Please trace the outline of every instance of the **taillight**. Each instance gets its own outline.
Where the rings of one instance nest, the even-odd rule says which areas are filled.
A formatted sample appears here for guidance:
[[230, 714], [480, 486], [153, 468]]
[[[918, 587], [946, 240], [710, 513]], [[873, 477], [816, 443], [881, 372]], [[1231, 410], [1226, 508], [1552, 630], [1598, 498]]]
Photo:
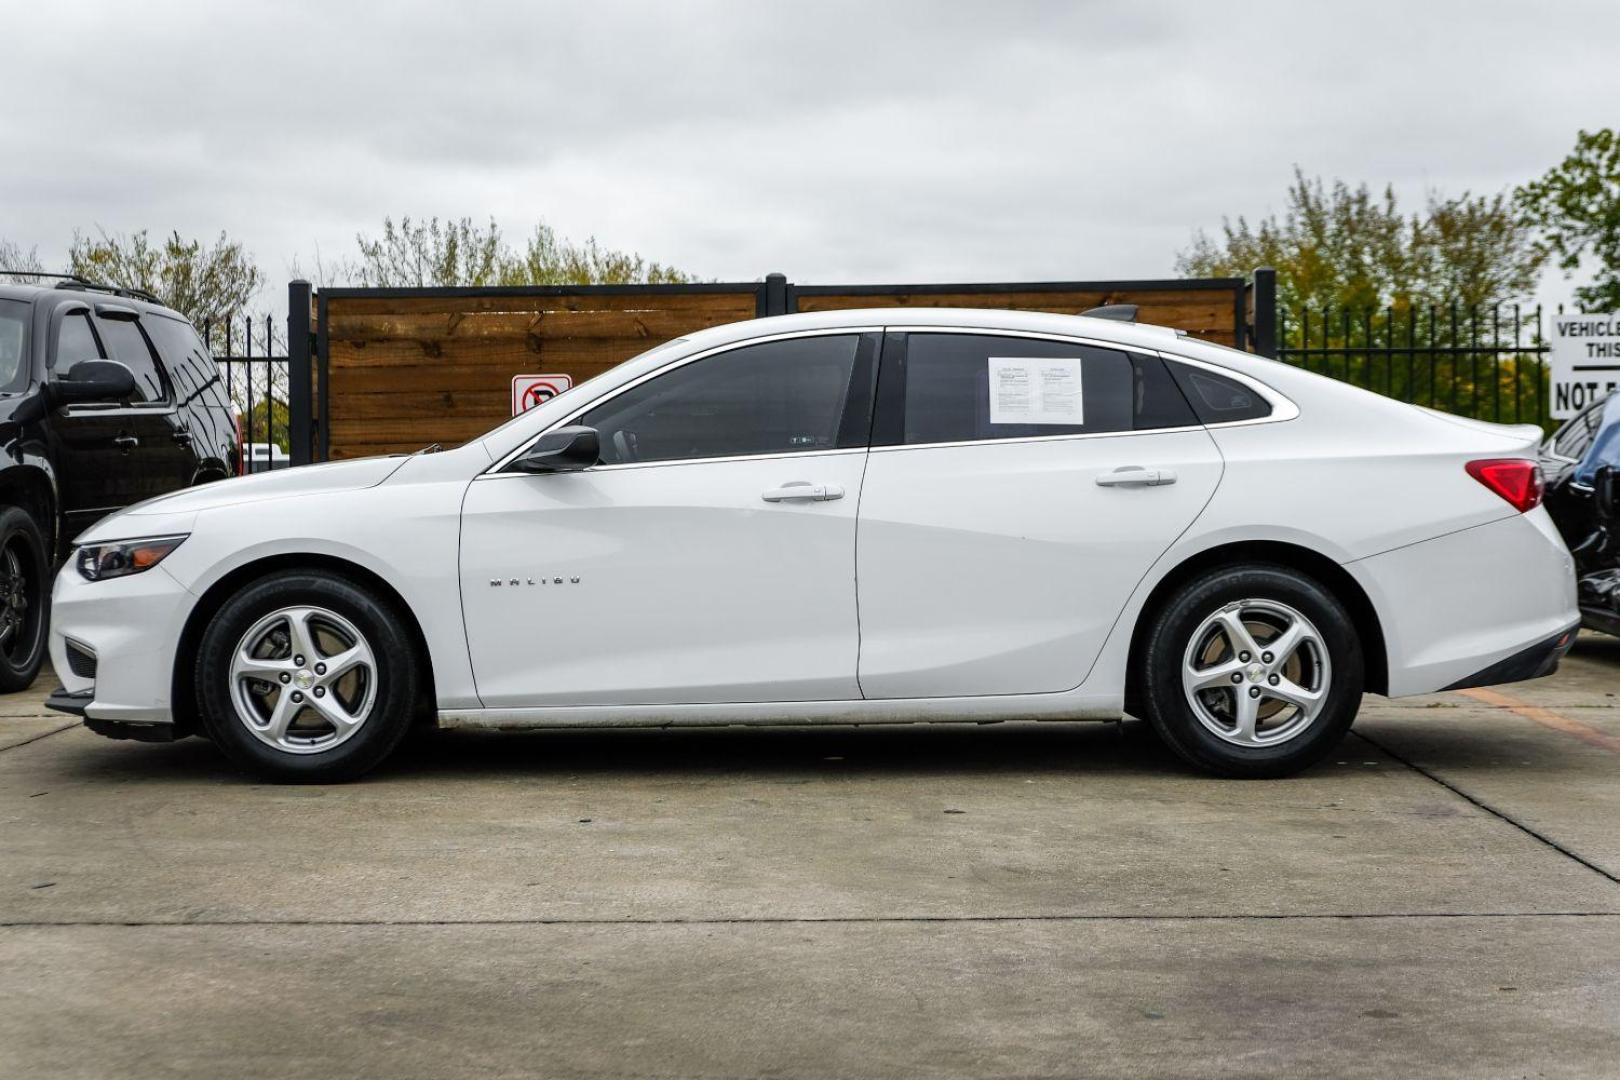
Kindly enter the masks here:
[[1509, 459], [1485, 459], [1468, 462], [1465, 471], [1521, 512], [1527, 512], [1540, 504], [1543, 492], [1543, 479], [1538, 463], [1526, 459], [1513, 458]]
[[233, 416], [235, 427], [237, 454], [237, 475], [242, 476], [248, 475], [248, 463], [246, 459], [245, 446], [243, 438], [242, 416], [240, 410], [233, 406]]

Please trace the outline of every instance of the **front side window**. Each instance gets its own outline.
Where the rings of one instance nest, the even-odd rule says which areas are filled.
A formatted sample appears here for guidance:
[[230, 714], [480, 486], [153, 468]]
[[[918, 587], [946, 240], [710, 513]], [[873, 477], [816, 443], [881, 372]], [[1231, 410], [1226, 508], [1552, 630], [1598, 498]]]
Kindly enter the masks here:
[[31, 309], [27, 302], [0, 298], [0, 392], [8, 392], [19, 388], [27, 369], [28, 328]]
[[87, 311], [79, 311], [64, 315], [58, 327], [56, 348], [52, 356], [52, 369], [64, 374], [80, 361], [105, 358], [105, 354], [98, 341]]
[[749, 345], [695, 361], [633, 387], [584, 414], [578, 422], [598, 431], [603, 463], [615, 464], [833, 450], [846, 442], [839, 434], [856, 372], [859, 334], [806, 337]]
[[903, 376], [903, 423], [898, 442], [909, 445], [1126, 431], [1133, 430], [1137, 377], [1131, 357], [1124, 352], [1050, 340], [991, 335], [914, 333], [906, 335], [903, 362], [887, 363], [878, 392], [885, 405], [892, 401], [893, 383], [885, 390], [882, 380]]
[[99, 322], [100, 330], [113, 359], [126, 365], [135, 376], [136, 394], [133, 400], [140, 402], [159, 402], [165, 400], [164, 384], [157, 363], [147, 339], [135, 321], [103, 318]]

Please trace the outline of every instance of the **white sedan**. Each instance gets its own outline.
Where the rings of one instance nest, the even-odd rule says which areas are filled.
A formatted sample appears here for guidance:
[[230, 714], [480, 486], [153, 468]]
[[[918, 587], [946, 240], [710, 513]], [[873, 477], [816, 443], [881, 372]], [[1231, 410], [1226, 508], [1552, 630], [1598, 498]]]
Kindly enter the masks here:
[[108, 736], [159, 740], [205, 732], [235, 763], [274, 780], [325, 781], [356, 777], [382, 762], [416, 722], [471, 728], [1109, 719], [1142, 715], [1175, 752], [1206, 771], [1245, 777], [1287, 775], [1328, 754], [1350, 726], [1365, 690], [1395, 697], [1537, 677], [1555, 669], [1579, 623], [1571, 559], [1539, 502], [1538, 431], [1449, 417], [1160, 328], [1092, 318], [998, 311], [866, 310], [755, 319], [668, 342], [453, 451], [332, 463], [216, 483], [149, 501], [103, 520], [83, 535], [54, 585], [51, 654], [64, 685], [50, 701]]

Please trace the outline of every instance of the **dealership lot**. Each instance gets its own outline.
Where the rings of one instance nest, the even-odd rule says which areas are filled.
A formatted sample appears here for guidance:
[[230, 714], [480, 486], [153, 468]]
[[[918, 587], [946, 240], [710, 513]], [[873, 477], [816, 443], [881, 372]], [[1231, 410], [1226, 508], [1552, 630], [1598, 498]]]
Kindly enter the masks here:
[[111, 744], [38, 707], [50, 678], [0, 703], [0, 1074], [73, 1076], [542, 1074], [551, 1076], [1156, 1075], [1613, 1075], [1620, 1037], [1620, 640], [1587, 635], [1553, 680], [1397, 702], [1373, 698], [1341, 751], [1297, 780], [1228, 783], [1190, 774], [1135, 725], [429, 734], [367, 782], [341, 787], [269, 787], [239, 778], [206, 743]]

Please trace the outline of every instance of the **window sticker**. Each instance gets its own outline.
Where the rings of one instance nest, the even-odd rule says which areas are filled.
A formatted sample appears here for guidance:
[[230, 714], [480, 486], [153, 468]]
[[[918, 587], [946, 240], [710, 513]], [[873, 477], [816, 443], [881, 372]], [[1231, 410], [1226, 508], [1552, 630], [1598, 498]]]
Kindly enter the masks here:
[[1044, 358], [988, 357], [988, 370], [990, 397], [990, 424], [1068, 425], [1079, 426], [1084, 424], [1080, 358]]

